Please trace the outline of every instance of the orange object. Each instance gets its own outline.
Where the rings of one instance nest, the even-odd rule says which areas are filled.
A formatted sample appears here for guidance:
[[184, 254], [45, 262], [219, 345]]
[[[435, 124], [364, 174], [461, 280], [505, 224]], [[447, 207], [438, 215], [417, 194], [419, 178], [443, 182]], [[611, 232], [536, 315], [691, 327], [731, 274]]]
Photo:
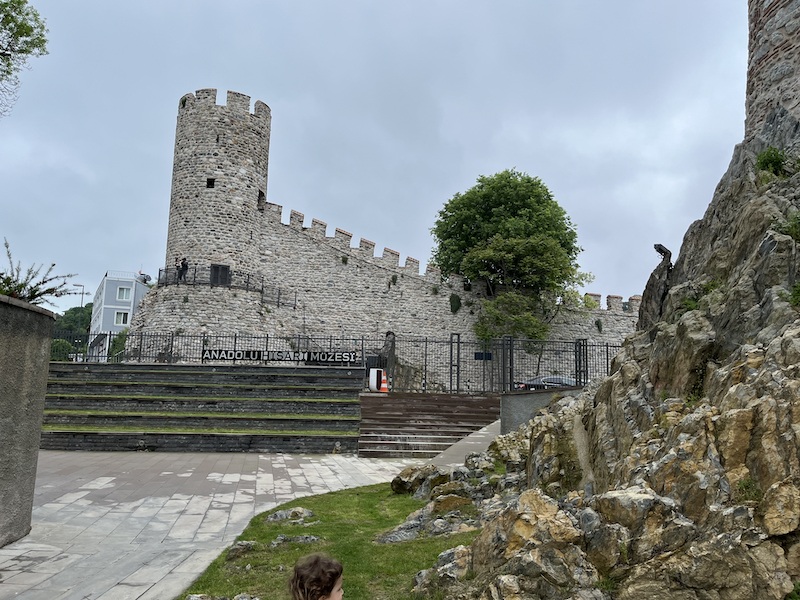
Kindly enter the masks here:
[[385, 370], [383, 370], [382, 373], [382, 379], [380, 392], [389, 392]]

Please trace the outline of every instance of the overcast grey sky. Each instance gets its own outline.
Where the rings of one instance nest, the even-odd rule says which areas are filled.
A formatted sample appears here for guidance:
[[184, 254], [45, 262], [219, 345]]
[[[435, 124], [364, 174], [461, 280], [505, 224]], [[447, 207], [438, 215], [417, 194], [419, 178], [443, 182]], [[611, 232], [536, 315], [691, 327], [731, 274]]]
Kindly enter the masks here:
[[[10, 116], [0, 120], [0, 232], [23, 265], [57, 262], [56, 271], [79, 273], [73, 280], [94, 293], [106, 270], [142, 271], [155, 275], [164, 262], [177, 102], [184, 93], [215, 87], [221, 104], [230, 89], [266, 102], [272, 110], [268, 200], [284, 206], [284, 222], [291, 208], [328, 223], [330, 236], [336, 226], [376, 242], [379, 256], [385, 246], [426, 263], [433, 243], [429, 232], [438, 211], [453, 194], [473, 186], [477, 177], [513, 167], [542, 179], [578, 228], [581, 268], [596, 277], [583, 291], [628, 296], [640, 293], [659, 258], [652, 245], [660, 242], [677, 254], [687, 225], [701, 217], [743, 131], [747, 43], [746, 0], [648, 0], [406, 1], [143, 0], [121, 3], [96, 0], [30, 0], [48, 23], [51, 55], [31, 61], [32, 70], [23, 72], [20, 99]], [[77, 296], [59, 300], [56, 311], [80, 303]]]

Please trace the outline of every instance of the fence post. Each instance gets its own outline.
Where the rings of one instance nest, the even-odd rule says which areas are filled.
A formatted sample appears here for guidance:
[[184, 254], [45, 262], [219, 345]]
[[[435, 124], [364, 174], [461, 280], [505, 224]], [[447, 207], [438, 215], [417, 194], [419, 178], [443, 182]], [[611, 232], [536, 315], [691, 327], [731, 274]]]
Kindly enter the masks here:
[[574, 342], [575, 362], [575, 371], [576, 385], [582, 386], [586, 384], [588, 380], [588, 339], [579, 339]]
[[396, 344], [396, 338], [393, 334], [390, 338], [390, 343], [388, 359], [388, 364], [390, 376], [389, 381], [389, 387], [390, 391], [394, 391], [395, 370]]
[[425, 394], [428, 390], [428, 339], [426, 336], [425, 341], [425, 355], [423, 359], [422, 376], [422, 393]]
[[454, 368], [455, 370], [455, 393], [459, 393], [460, 389], [460, 333], [451, 333], [450, 338], [450, 393], [454, 393], [453, 388]]

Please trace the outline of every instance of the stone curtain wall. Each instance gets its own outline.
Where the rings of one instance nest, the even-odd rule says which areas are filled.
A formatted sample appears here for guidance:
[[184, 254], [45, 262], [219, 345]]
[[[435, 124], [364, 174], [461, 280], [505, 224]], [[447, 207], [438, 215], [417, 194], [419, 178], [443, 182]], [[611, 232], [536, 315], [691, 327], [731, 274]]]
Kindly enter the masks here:
[[[361, 237], [357, 247], [351, 247], [353, 235], [337, 227], [329, 238], [327, 224], [314, 218], [306, 228], [304, 215], [290, 210], [288, 223], [282, 223], [283, 207], [265, 200], [271, 111], [263, 102], [256, 102], [254, 115], [249, 113], [250, 97], [228, 91], [226, 107], [215, 105], [216, 90], [211, 89], [185, 95], [179, 102], [169, 226], [165, 267], [173, 269], [175, 257], [188, 257], [191, 266], [228, 265], [232, 271], [244, 271], [284, 288], [292, 299], [297, 292], [297, 309], [262, 304], [260, 293], [216, 287], [179, 285], [153, 288], [144, 299], [131, 324], [131, 332], [210, 334], [298, 335], [348, 337], [383, 337], [388, 330], [399, 336], [421, 336], [445, 340], [451, 332], [461, 333], [465, 341], [475, 340], [472, 330], [486, 288], [477, 284], [465, 291], [463, 277], [454, 274], [442, 283], [440, 270], [429, 265], [422, 275], [419, 260], [408, 257], [401, 267], [398, 252], [384, 247], [381, 256], [374, 256], [376, 243]], [[590, 313], [563, 312], [553, 325], [552, 339], [588, 338], [596, 342], [620, 343], [634, 328], [639, 308], [623, 312], [621, 298], [609, 295], [609, 308]], [[454, 314], [452, 300], [461, 305]], [[214, 187], [208, 187], [208, 179], [214, 179]]]
[[216, 89], [204, 89], [180, 98], [178, 108], [170, 210], [165, 266], [174, 267], [175, 257], [187, 257], [192, 266], [208, 266], [213, 263], [229, 265], [233, 268], [252, 270], [257, 257], [253, 241], [263, 226], [266, 201], [271, 112], [268, 106], [260, 101], [255, 102], [254, 113], [249, 114], [250, 96], [228, 91], [226, 106], [216, 106]]
[[[262, 304], [260, 293], [219, 287], [179, 285], [154, 288], [145, 298], [132, 322], [132, 331], [226, 334], [340, 336], [382, 336], [389, 330], [400, 336], [423, 336], [444, 340], [452, 332], [461, 332], [465, 340], [475, 340], [472, 329], [484, 291], [481, 285], [473, 285], [472, 291], [465, 291], [463, 278], [454, 274], [442, 283], [439, 270], [429, 266], [425, 274], [419, 275], [419, 262], [410, 258], [400, 267], [397, 252], [385, 248], [381, 257], [373, 257], [375, 244], [362, 238], [358, 248], [350, 248], [351, 234], [337, 228], [333, 237], [325, 237], [326, 225], [314, 219], [310, 228], [303, 228], [303, 215], [292, 210], [289, 224], [280, 223], [282, 207], [268, 203], [267, 214], [271, 217], [253, 249], [260, 253], [258, 273], [298, 294], [298, 309]], [[624, 311], [621, 296], [607, 296], [607, 309], [596, 309], [589, 312], [567, 311], [560, 313], [552, 325], [551, 339], [587, 338], [596, 343], [620, 343], [625, 336], [633, 332], [638, 314], [638, 296], [629, 299], [629, 310]], [[462, 306], [453, 314], [450, 297], [456, 294]], [[595, 301], [600, 305], [600, 295], [593, 295]], [[599, 319], [602, 331], [596, 326]]]
[[800, 117], [800, 20], [800, 0], [749, 0], [749, 56], [747, 80], [745, 140], [749, 140], [761, 132], [763, 126], [772, 109], [781, 105], [795, 117]]

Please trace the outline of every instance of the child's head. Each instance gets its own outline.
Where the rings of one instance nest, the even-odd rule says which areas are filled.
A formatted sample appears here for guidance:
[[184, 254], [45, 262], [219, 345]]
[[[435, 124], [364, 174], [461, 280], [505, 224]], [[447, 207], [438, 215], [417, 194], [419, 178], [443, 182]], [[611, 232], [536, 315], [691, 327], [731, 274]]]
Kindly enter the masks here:
[[343, 568], [340, 562], [324, 554], [313, 554], [300, 559], [295, 565], [293, 574], [289, 582], [290, 591], [293, 600], [340, 600], [343, 594], [342, 585], [342, 578]]

